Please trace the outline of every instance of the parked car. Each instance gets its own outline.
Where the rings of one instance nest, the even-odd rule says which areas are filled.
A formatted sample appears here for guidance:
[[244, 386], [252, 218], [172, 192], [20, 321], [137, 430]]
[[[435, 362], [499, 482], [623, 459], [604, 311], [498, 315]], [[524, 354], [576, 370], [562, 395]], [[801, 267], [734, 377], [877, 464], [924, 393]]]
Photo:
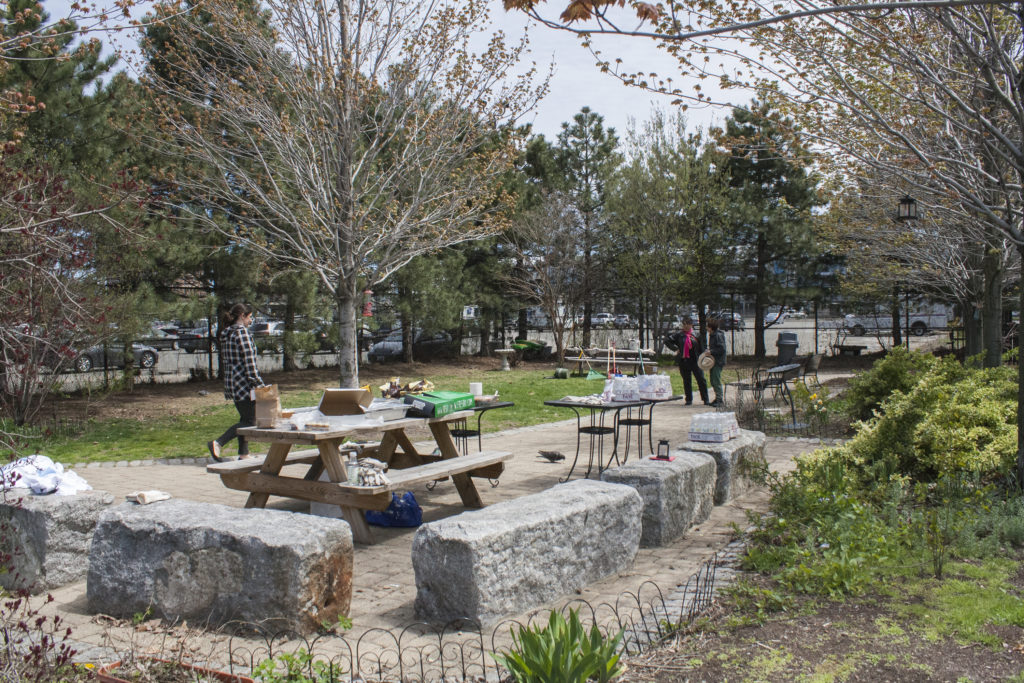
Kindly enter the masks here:
[[[443, 332], [427, 333], [414, 331], [413, 354], [417, 360], [426, 360], [442, 357], [454, 357], [456, 350], [451, 336]], [[401, 359], [403, 354], [401, 329], [391, 331], [387, 337], [371, 346], [368, 352], [368, 361], [373, 362], [382, 362]]]
[[209, 338], [209, 329], [206, 325], [199, 327], [187, 327], [179, 329], [178, 334], [180, 348], [188, 353], [211, 351], [215, 353], [218, 350], [216, 330], [212, 339]]
[[145, 337], [138, 340], [145, 345], [151, 346], [160, 350], [178, 350], [180, 347], [179, 335], [171, 333], [160, 327], [153, 327]]
[[596, 313], [591, 315], [591, 328], [601, 328], [610, 327], [614, 324], [615, 316], [610, 313], [604, 312]]
[[[74, 362], [74, 368], [79, 372], [87, 372], [94, 369], [101, 369], [105, 367], [113, 369], [120, 369], [124, 367], [124, 355], [122, 347], [118, 342], [112, 342], [106, 346], [98, 345], [88, 348], [77, 356]], [[154, 347], [135, 342], [132, 346], [135, 366], [141, 369], [150, 369], [156, 366], [159, 356], [158, 350]]]
[[[939, 307], [932, 309], [925, 308], [911, 311], [909, 315], [909, 327], [907, 323], [907, 315], [905, 310], [901, 309], [899, 319], [904, 332], [908, 331], [915, 336], [922, 336], [932, 330], [948, 327], [948, 317], [946, 312]], [[890, 331], [892, 327], [891, 311], [880, 309], [872, 313], [860, 315], [856, 314], [847, 314], [844, 318], [843, 328], [853, 336], [862, 336], [868, 332]]]
[[270, 320], [268, 321], [254, 322], [250, 327], [250, 332], [259, 350], [264, 351], [274, 351], [279, 353], [283, 351], [283, 338], [285, 325], [283, 321], [278, 321]]
[[803, 308], [795, 309], [791, 307], [788, 307], [783, 310], [787, 318], [799, 319], [807, 318], [807, 314]]
[[770, 311], [765, 314], [764, 323], [766, 327], [782, 323], [786, 320], [787, 316], [784, 311], [778, 310], [780, 311]]
[[635, 327], [635, 323], [629, 314], [616, 314], [613, 323], [617, 329], [626, 329]]
[[710, 317], [717, 317], [720, 321], [720, 329], [725, 330], [745, 330], [745, 322], [741, 314], [737, 313], [733, 313], [726, 311], [710, 313]]

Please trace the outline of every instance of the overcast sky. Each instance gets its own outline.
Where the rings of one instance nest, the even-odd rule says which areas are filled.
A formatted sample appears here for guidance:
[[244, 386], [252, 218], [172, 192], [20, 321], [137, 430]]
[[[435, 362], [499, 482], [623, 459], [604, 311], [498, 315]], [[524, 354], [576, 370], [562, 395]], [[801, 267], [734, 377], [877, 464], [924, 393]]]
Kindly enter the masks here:
[[[510, 38], [521, 36], [524, 26], [528, 28], [533, 59], [544, 69], [553, 61], [555, 65], [550, 94], [536, 109], [533, 121], [535, 131], [553, 140], [561, 129], [561, 123], [568, 121], [586, 105], [604, 117], [606, 126], [614, 127], [620, 138], [624, 140], [629, 119], [634, 118], [638, 125], [647, 120], [653, 107], [672, 110], [671, 98], [652, 94], [623, 84], [612, 75], [601, 73], [591, 52], [580, 45], [579, 39], [573, 34], [530, 23], [521, 12], [505, 13], [500, 1], [493, 1], [492, 15], [495, 25], [506, 32]], [[661, 76], [673, 76], [679, 73], [675, 60], [656, 48], [653, 42], [645, 39], [622, 37], [594, 37], [594, 43], [604, 56], [612, 60], [619, 57], [638, 70], [657, 73]], [[687, 112], [689, 128], [705, 127], [711, 122], [720, 123], [724, 118], [722, 110], [704, 109], [698, 110], [691, 107]]]
[[[539, 71], [545, 73], [553, 61], [555, 70], [549, 94], [527, 120], [533, 124], [535, 133], [541, 133], [553, 141], [561, 129], [561, 124], [568, 121], [585, 106], [602, 115], [606, 126], [614, 127], [621, 141], [625, 139], [630, 117], [640, 124], [648, 119], [653, 106], [672, 110], [671, 99], [626, 86], [613, 76], [600, 72], [590, 51], [580, 45], [578, 38], [573, 34], [532, 23], [520, 12], [505, 12], [500, 0], [491, 0], [491, 15], [494, 27], [505, 31], [510, 42], [517, 40], [528, 26], [532, 61], [537, 63]], [[609, 59], [622, 58], [628, 67], [665, 76], [678, 76], [678, 70], [674, 60], [654, 46], [653, 42], [646, 39], [621, 37], [595, 37], [594, 44]], [[691, 109], [687, 111], [689, 128], [705, 127], [711, 123], [721, 123], [725, 116], [720, 109]], [[59, 16], [66, 11], [70, 0], [50, 0], [45, 4], [52, 16]], [[127, 34], [103, 37], [104, 43], [115, 42], [129, 49], [135, 45], [132, 37]], [[149, 2], [143, 0], [131, 11], [134, 17], [141, 19]], [[557, 0], [549, 3], [551, 8], [557, 7]]]

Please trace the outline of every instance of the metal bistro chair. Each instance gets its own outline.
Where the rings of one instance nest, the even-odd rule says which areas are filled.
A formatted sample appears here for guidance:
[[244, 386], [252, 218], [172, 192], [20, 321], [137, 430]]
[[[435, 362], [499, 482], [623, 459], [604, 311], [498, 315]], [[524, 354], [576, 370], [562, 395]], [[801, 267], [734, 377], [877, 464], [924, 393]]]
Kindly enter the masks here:
[[801, 370], [800, 379], [806, 388], [810, 389], [808, 382], [808, 377], [813, 378], [814, 385], [820, 387], [821, 384], [817, 373], [824, 354], [811, 354], [805, 361]]

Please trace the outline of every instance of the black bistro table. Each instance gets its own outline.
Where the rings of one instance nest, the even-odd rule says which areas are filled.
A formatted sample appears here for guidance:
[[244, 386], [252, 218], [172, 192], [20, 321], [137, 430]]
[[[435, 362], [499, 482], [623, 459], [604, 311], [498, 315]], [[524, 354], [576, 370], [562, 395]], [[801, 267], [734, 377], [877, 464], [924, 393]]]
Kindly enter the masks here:
[[468, 419], [456, 422], [450, 432], [462, 455], [468, 455], [468, 445], [470, 437], [476, 437], [478, 441], [478, 451], [482, 450], [481, 420], [485, 412], [493, 409], [513, 407], [515, 403], [511, 401], [482, 401], [475, 404], [472, 410], [476, 413], [477, 423], [475, 430], [468, 426]]
[[634, 408], [627, 408], [625, 416], [618, 419], [618, 426], [625, 429], [625, 440], [623, 448], [623, 461], [628, 460], [631, 429], [635, 427], [637, 431], [637, 447], [638, 459], [642, 459], [644, 455], [643, 450], [643, 434], [646, 428], [648, 439], [648, 454], [654, 454], [652, 434], [653, 424], [653, 410], [659, 404], [683, 399], [683, 395], [675, 395], [660, 399], [640, 399], [644, 403], [637, 408], [634, 416]]
[[[567, 408], [573, 410], [577, 418], [577, 447], [573, 462], [568, 474], [560, 482], [568, 481], [577, 465], [580, 453], [582, 435], [589, 435], [588, 467], [584, 476], [588, 479], [593, 468], [596, 456], [598, 474], [614, 462], [619, 463], [617, 451], [618, 439], [619, 416], [622, 410], [640, 407], [646, 405], [646, 401], [591, 401], [560, 399], [543, 402], [549, 406]], [[612, 439], [612, 450], [605, 465], [603, 458], [604, 442], [609, 435]], [[582, 415], [584, 411], [589, 413], [589, 420], [585, 423]]]

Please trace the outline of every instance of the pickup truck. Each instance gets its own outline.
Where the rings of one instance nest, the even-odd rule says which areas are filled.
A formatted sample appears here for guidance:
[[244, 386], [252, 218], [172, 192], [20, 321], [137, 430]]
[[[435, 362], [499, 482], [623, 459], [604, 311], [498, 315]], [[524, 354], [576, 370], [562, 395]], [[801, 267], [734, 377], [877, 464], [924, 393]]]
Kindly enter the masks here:
[[[873, 314], [847, 314], [844, 319], [844, 329], [853, 336], [862, 336], [868, 332], [872, 333], [891, 330], [892, 326], [892, 317], [890, 311], [879, 311]], [[946, 313], [937, 309], [929, 311], [911, 311], [909, 317], [909, 325], [907, 325], [907, 315], [905, 311], [901, 311], [900, 320], [904, 332], [908, 331], [915, 336], [922, 336], [932, 330], [948, 327], [948, 318]]]

